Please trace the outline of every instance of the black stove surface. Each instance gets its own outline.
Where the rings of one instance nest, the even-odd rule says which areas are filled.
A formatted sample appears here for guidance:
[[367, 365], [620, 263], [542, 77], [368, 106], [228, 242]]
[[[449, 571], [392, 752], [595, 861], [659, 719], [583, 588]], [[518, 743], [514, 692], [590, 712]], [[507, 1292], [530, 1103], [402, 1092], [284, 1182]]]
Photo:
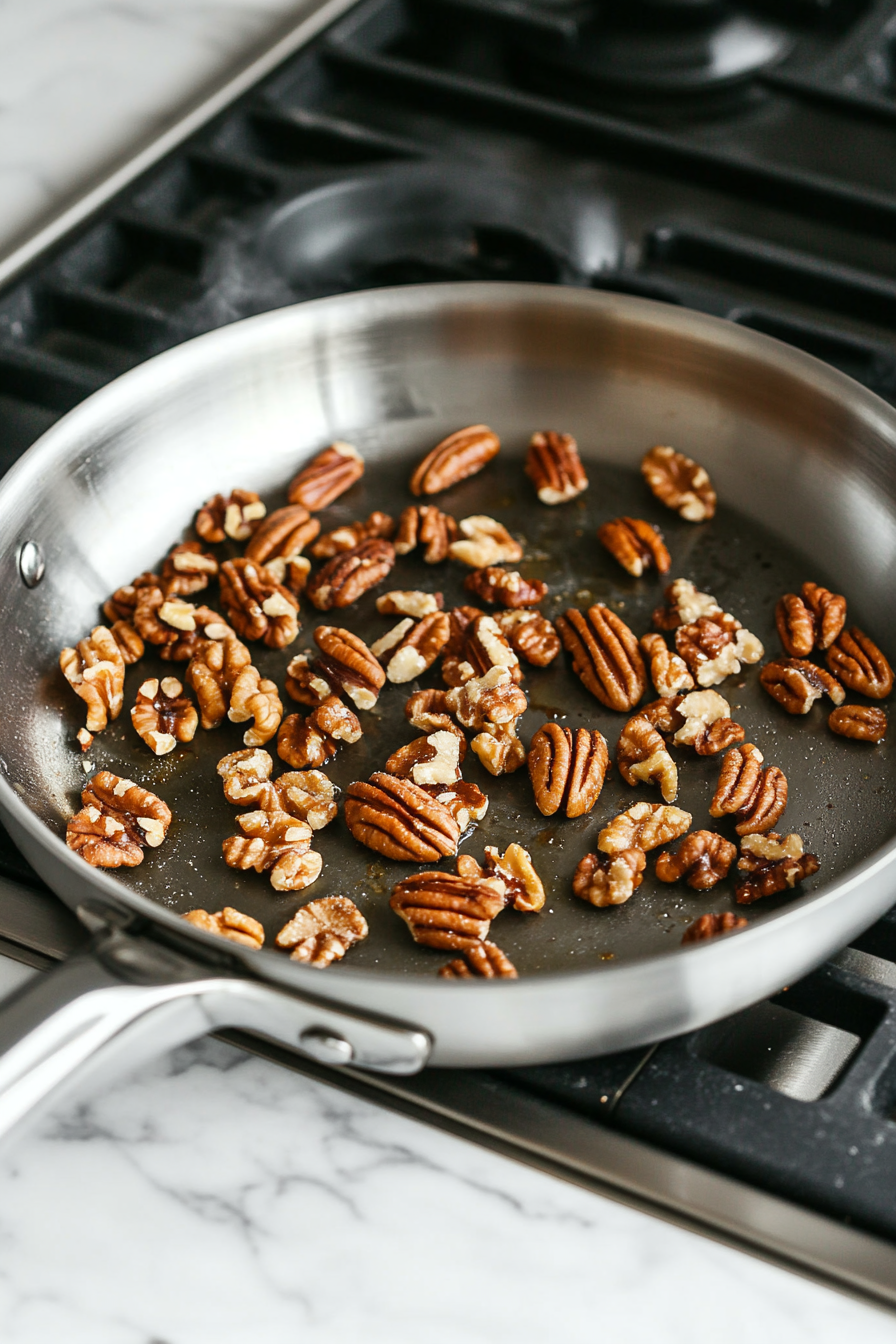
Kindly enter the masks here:
[[[598, 5], [567, 0], [365, 0], [152, 171], [0, 296], [0, 468], [5, 470], [55, 419], [119, 373], [196, 333], [298, 299], [378, 285], [445, 279], [517, 279], [611, 289], [697, 308], [776, 336], [826, 360], [896, 404], [896, 3], [809, 0], [733, 5], [703, 0], [642, 0]], [[583, 1123], [632, 1137], [881, 1238], [896, 1238], [896, 911], [802, 983], [728, 1021], [658, 1047], [575, 1064], [464, 1077], [470, 1113], [483, 1089], [549, 1106], [556, 1154]], [[0, 897], [0, 940], [57, 954], [72, 942], [52, 943], [41, 884], [6, 836], [0, 834], [0, 876], [17, 885]], [[25, 888], [44, 912], [39, 933], [30, 932]]]

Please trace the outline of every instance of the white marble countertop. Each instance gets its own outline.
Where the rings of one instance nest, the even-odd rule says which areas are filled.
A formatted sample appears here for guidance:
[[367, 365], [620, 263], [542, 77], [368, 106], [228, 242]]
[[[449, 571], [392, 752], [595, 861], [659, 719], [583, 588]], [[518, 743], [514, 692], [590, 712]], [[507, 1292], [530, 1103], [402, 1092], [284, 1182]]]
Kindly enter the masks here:
[[[869, 1344], [893, 1340], [894, 1319], [791, 1274], [210, 1040], [177, 1052], [86, 1104], [69, 1107], [0, 1155], [0, 1338], [7, 1344], [241, 1344], [245, 1341], [388, 1344], [526, 1344], [556, 1339], [575, 1344], [607, 1335], [617, 1344], [752, 1344], [756, 1340], [835, 1344], [852, 1335]], [[0, 0], [0, 254], [169, 123], [245, 52], [308, 7], [297, 0], [30, 0]], [[0, 958], [0, 995], [10, 989], [22, 970]]]

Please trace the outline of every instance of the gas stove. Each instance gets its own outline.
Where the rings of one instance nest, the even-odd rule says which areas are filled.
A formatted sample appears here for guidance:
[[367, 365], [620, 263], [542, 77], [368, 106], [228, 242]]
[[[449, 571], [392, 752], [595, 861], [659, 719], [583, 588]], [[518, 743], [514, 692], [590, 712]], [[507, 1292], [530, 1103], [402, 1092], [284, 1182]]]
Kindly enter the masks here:
[[[706, 0], [365, 0], [351, 7], [331, 4], [240, 82], [69, 214], [68, 220], [0, 265], [0, 469], [5, 470], [59, 416], [124, 370], [194, 334], [276, 306], [356, 288], [453, 279], [514, 279], [615, 290], [696, 308], [773, 335], [831, 363], [896, 404], [896, 2], [800, 0], [735, 5]], [[808, 978], [723, 1023], [653, 1047], [566, 1065], [490, 1073], [430, 1071], [408, 1082], [330, 1071], [248, 1036], [233, 1035], [240, 1045], [888, 1304], [896, 1301], [896, 910]], [[86, 935], [0, 834], [0, 951], [40, 967], [69, 954]]]

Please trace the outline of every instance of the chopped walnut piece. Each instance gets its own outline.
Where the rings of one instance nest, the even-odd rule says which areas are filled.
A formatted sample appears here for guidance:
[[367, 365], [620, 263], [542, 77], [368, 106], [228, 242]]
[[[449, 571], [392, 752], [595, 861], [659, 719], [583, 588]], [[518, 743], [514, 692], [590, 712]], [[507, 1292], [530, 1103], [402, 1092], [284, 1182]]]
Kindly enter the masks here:
[[666, 603], [655, 609], [653, 616], [653, 623], [659, 630], [673, 631], [680, 626], [694, 624], [703, 617], [714, 619], [725, 614], [713, 596], [698, 590], [692, 582], [680, 577], [669, 584], [665, 590]]
[[471, 749], [484, 767], [494, 776], [513, 773], [525, 764], [527, 755], [525, 747], [518, 737], [515, 723], [492, 727], [478, 734], [471, 742]]
[[658, 857], [656, 864], [656, 876], [663, 882], [671, 883], [684, 879], [691, 888], [702, 891], [711, 889], [727, 876], [737, 854], [736, 846], [717, 833], [704, 830], [689, 833], [681, 842], [676, 851], [662, 851]]
[[163, 589], [163, 581], [160, 576], [150, 572], [144, 572], [131, 583], [120, 587], [103, 603], [103, 613], [110, 623], [118, 621], [131, 621], [138, 601], [139, 591], [144, 587]]
[[532, 737], [527, 759], [529, 772], [536, 804], [543, 815], [551, 816], [562, 809], [567, 817], [583, 816], [593, 808], [601, 793], [609, 765], [609, 755], [606, 741], [600, 731], [581, 728], [574, 731], [555, 723], [547, 722]]
[[83, 639], [73, 648], [64, 648], [59, 655], [60, 667], [66, 679], [87, 707], [86, 729], [94, 734], [105, 729], [109, 721], [117, 718], [122, 708], [125, 664], [118, 644], [111, 632], [105, 626], [95, 626], [88, 638]]
[[227, 497], [220, 494], [213, 496], [199, 511], [195, 520], [195, 529], [200, 538], [207, 543], [218, 544], [228, 538], [238, 541], [247, 541], [266, 513], [266, 507], [255, 492], [235, 488]]
[[319, 768], [337, 752], [339, 743], [355, 743], [362, 735], [362, 728], [355, 714], [336, 697], [330, 697], [305, 718], [295, 713], [284, 719], [279, 729], [277, 740], [278, 755], [294, 769]]
[[235, 805], [242, 806], [252, 804], [265, 810], [276, 810], [273, 786], [269, 783], [273, 768], [273, 762], [269, 752], [256, 748], [248, 748], [227, 754], [218, 762], [217, 771], [223, 781], [224, 794], [227, 800]]
[[218, 726], [226, 716], [232, 691], [240, 675], [251, 666], [251, 655], [248, 649], [242, 642], [231, 635], [220, 641], [207, 641], [193, 657], [186, 670], [185, 679], [196, 693], [199, 704], [202, 729], [212, 729]]
[[133, 665], [142, 658], [145, 651], [144, 641], [132, 624], [128, 621], [116, 621], [111, 628], [111, 632], [120, 650], [125, 666]]
[[444, 439], [424, 457], [412, 473], [409, 484], [410, 491], [414, 496], [431, 495], [440, 492], [479, 472], [500, 451], [500, 439], [487, 425], [477, 424], [454, 432]]
[[495, 619], [498, 627], [516, 654], [533, 666], [546, 667], [556, 658], [561, 648], [560, 639], [553, 624], [537, 610], [514, 609], [496, 612]]
[[395, 561], [395, 550], [390, 542], [375, 538], [365, 541], [351, 550], [339, 553], [326, 563], [310, 580], [306, 589], [307, 595], [318, 609], [325, 611], [349, 606], [384, 578], [393, 568]]
[[573, 894], [598, 908], [624, 904], [641, 884], [646, 863], [646, 856], [642, 848], [627, 848], [611, 854], [588, 853], [578, 864], [572, 882]]
[[509, 608], [529, 607], [537, 604], [547, 596], [549, 586], [542, 581], [525, 579], [516, 571], [509, 571], [499, 565], [475, 570], [465, 578], [464, 587], [488, 603]]
[[86, 728], [81, 728], [76, 735], [82, 753], [87, 752], [93, 744], [94, 736]]
[[428, 593], [418, 590], [394, 590], [376, 598], [376, 608], [380, 615], [399, 615], [413, 618], [417, 620], [442, 610], [444, 605], [442, 593]]
[[650, 675], [657, 693], [664, 698], [692, 690], [695, 684], [686, 664], [678, 654], [670, 650], [662, 636], [656, 633], [648, 633], [641, 637], [640, 646], [643, 652], [650, 661]]
[[485, 846], [484, 876], [499, 878], [505, 884], [505, 900], [517, 911], [527, 913], [541, 911], [546, 899], [544, 885], [536, 871], [529, 851], [517, 843], [511, 843], [502, 854], [495, 846]]
[[494, 727], [514, 724], [527, 708], [527, 700], [524, 692], [512, 682], [510, 674], [506, 668], [494, 667], [481, 677], [473, 677], [459, 687], [454, 688], [445, 693], [444, 704], [447, 708], [447, 712], [455, 715], [462, 726], [479, 731], [491, 731]]
[[372, 538], [391, 539], [395, 529], [394, 518], [380, 511], [373, 511], [365, 521], [358, 520], [321, 535], [311, 549], [311, 554], [316, 558], [331, 558], [340, 553], [357, 547], [362, 541]]
[[230, 622], [241, 637], [251, 641], [263, 640], [268, 647], [282, 649], [294, 640], [298, 633], [298, 602], [294, 595], [276, 580], [269, 570], [245, 558], [225, 562], [221, 567], [220, 579], [221, 600]]
[[320, 522], [313, 518], [305, 507], [299, 504], [291, 504], [276, 510], [265, 518], [254, 532], [245, 550], [246, 558], [260, 565], [269, 565], [274, 558], [284, 560], [301, 555], [305, 547], [319, 535]]
[[858, 741], [876, 743], [883, 741], [887, 732], [887, 715], [882, 709], [871, 706], [844, 705], [833, 710], [828, 719], [828, 725], [836, 734]]
[[238, 823], [245, 834], [226, 838], [222, 846], [225, 862], [229, 867], [242, 870], [254, 869], [258, 873], [268, 872], [272, 887], [278, 891], [300, 891], [311, 885], [319, 877], [322, 866], [322, 857], [310, 848], [313, 833], [308, 825], [285, 813], [258, 810], [239, 815]]
[[455, 725], [448, 699], [450, 692], [438, 689], [427, 689], [413, 693], [408, 699], [405, 705], [405, 718], [415, 727], [429, 733], [444, 729], [452, 731]]
[[163, 842], [171, 821], [171, 813], [166, 804], [154, 794], [128, 779], [119, 777], [108, 771], [100, 771], [92, 777], [81, 794], [82, 807], [67, 824], [66, 844], [92, 866], [108, 868], [137, 866], [142, 862], [144, 846], [157, 847]]
[[685, 716], [679, 712], [679, 706], [684, 698], [680, 695], [658, 699], [637, 711], [646, 718], [656, 728], [664, 735], [670, 735], [678, 731], [685, 723]]
[[[450, 670], [453, 659], [448, 654], [443, 664], [443, 676], [449, 684], [463, 683], [471, 678], [482, 677], [495, 668], [506, 669], [514, 683], [522, 681], [522, 673], [517, 655], [501, 631], [494, 617], [484, 614], [476, 616], [469, 625], [458, 665], [458, 677], [455, 683]], [[467, 676], [467, 668], [472, 669]]]
[[546, 505], [557, 505], [576, 497], [588, 488], [588, 480], [580, 458], [575, 438], [571, 434], [548, 430], [534, 433], [530, 441], [524, 471], [533, 480], [539, 500]]
[[744, 740], [744, 729], [730, 718], [730, 705], [718, 692], [709, 689], [694, 692], [679, 698], [674, 710], [684, 721], [674, 732], [673, 742], [676, 746], [690, 746], [701, 756], [713, 755]]
[[735, 887], [735, 897], [738, 904], [747, 904], [793, 887], [819, 870], [819, 861], [815, 855], [804, 853], [801, 838], [794, 833], [785, 837], [771, 833], [766, 835], [747, 835], [742, 841], [738, 869], [750, 875]]
[[639, 802], [616, 816], [601, 830], [598, 840], [598, 850], [608, 854], [617, 854], [624, 850], [635, 848], [646, 851], [668, 843], [682, 835], [690, 827], [692, 819], [691, 814], [679, 808], [665, 804]]
[[634, 577], [640, 577], [653, 566], [661, 576], [669, 572], [671, 558], [658, 528], [642, 519], [623, 516], [602, 524], [597, 531], [597, 538], [623, 568]]
[[793, 657], [776, 659], [761, 668], [759, 680], [762, 686], [789, 714], [807, 714], [815, 702], [826, 693], [836, 706], [842, 704], [845, 698], [845, 692], [837, 680], [828, 672], [809, 661]]
[[742, 627], [735, 618], [725, 612], [716, 618], [700, 617], [696, 622], [679, 626], [675, 632], [676, 649], [700, 687], [708, 687], [719, 684], [729, 676], [738, 674], [743, 663], [753, 664], [763, 656], [764, 648], [756, 636]]
[[893, 686], [893, 671], [885, 655], [864, 632], [854, 626], [848, 631], [844, 629], [827, 650], [827, 662], [830, 669], [849, 690], [873, 699], [883, 699], [889, 695]]
[[847, 609], [846, 598], [812, 582], [804, 582], [801, 589], [802, 600], [813, 614], [815, 630], [815, 647], [820, 650], [826, 650], [839, 636], [844, 628]]
[[438, 971], [439, 978], [457, 979], [484, 978], [518, 978], [518, 973], [504, 952], [493, 943], [487, 940], [482, 940], [464, 949], [462, 957], [456, 958], [449, 962]]
[[[316, 695], [324, 685], [342, 690], [360, 710], [368, 710], [374, 707], [387, 676], [373, 652], [358, 636], [341, 627], [319, 626], [314, 630], [314, 638], [321, 652], [316, 662], [314, 674], [309, 680], [309, 690]], [[330, 691], [326, 691], [322, 698], [326, 699]], [[288, 669], [289, 675], [295, 675]]]
[[[230, 695], [230, 705], [227, 716], [231, 722], [240, 723], [253, 719], [253, 725], [244, 732], [243, 741], [246, 746], [261, 746], [270, 740], [278, 730], [283, 714], [283, 707], [274, 681], [261, 678], [257, 669], [251, 663], [240, 671], [233, 684]], [[198, 699], [201, 694], [197, 688]]]
[[722, 913], [709, 913], [702, 915], [685, 930], [681, 940], [682, 945], [702, 941], [746, 927], [748, 923], [745, 917], [740, 917], [729, 911]]
[[167, 661], [188, 661], [204, 643], [205, 639], [216, 637], [208, 634], [209, 628], [221, 627], [222, 635], [232, 632], [215, 612], [205, 606], [196, 606], [177, 597], [168, 597], [158, 588], [144, 587], [139, 590], [133, 621], [140, 635], [149, 643], [160, 648], [161, 656]]
[[737, 833], [742, 836], [770, 831], [786, 809], [788, 790], [786, 775], [776, 767], [762, 768], [763, 755], [753, 744], [745, 743], [728, 751], [724, 757], [716, 791], [709, 808], [710, 816], [717, 817], [735, 814]]
[[291, 950], [291, 959], [322, 969], [341, 959], [354, 944], [366, 938], [368, 934], [367, 922], [357, 906], [346, 896], [334, 895], [313, 900], [299, 910], [276, 936], [276, 946]]
[[466, 741], [458, 728], [453, 731], [442, 729], [424, 737], [418, 738], [394, 751], [383, 767], [386, 773], [407, 778], [418, 785], [436, 785], [453, 787], [460, 777], [461, 753], [466, 751]]
[[378, 771], [366, 782], [353, 783], [348, 790], [344, 809], [345, 821], [353, 837], [362, 844], [395, 860], [414, 863], [433, 862], [456, 853], [461, 830], [452, 812], [418, 784]]
[[713, 518], [716, 508], [716, 494], [705, 469], [683, 453], [666, 446], [656, 446], [646, 453], [641, 464], [642, 475], [653, 494], [664, 504], [689, 522], [700, 522]]
[[573, 669], [588, 690], [604, 705], [620, 712], [630, 711], [641, 698], [646, 688], [646, 671], [636, 637], [622, 619], [603, 604], [595, 604], [585, 613], [572, 607], [556, 621], [556, 628], [565, 648], [571, 654]]
[[203, 909], [194, 909], [183, 914], [181, 918], [195, 927], [253, 949], [260, 949], [264, 942], [264, 927], [257, 921], [231, 907], [226, 907], [221, 911], [211, 914]]
[[457, 539], [458, 527], [455, 519], [434, 506], [410, 506], [401, 513], [394, 545], [397, 554], [402, 555], [412, 552], [418, 545], [424, 548], [423, 562], [431, 565], [443, 562], [448, 558], [450, 545]]
[[302, 704], [314, 707], [320, 704], [334, 693], [334, 688], [326, 679], [317, 661], [311, 662], [308, 653], [301, 653], [294, 656], [287, 667], [286, 689], [291, 698]]
[[808, 607], [800, 596], [788, 592], [780, 598], [775, 609], [775, 620], [778, 633], [787, 655], [792, 658], [799, 659], [806, 658], [812, 651], [815, 644], [815, 620], [813, 611]]
[[422, 785], [447, 809], [456, 822], [462, 836], [471, 824], [480, 821], [486, 815], [489, 805], [489, 800], [476, 784], [461, 779], [449, 786], [439, 785]]
[[361, 478], [364, 472], [364, 461], [357, 449], [351, 444], [337, 440], [314, 456], [293, 479], [287, 492], [290, 504], [301, 505], [311, 512], [317, 512], [332, 503]]
[[204, 551], [201, 542], [188, 541], [174, 545], [163, 563], [161, 578], [163, 589], [167, 595], [176, 595], [185, 596], [201, 591], [207, 587], [209, 580], [218, 574], [218, 562], [212, 554]]
[[484, 940], [488, 934], [491, 920], [505, 907], [506, 889], [503, 879], [480, 876], [463, 876], [446, 872], [434, 871], [413, 874], [395, 885], [389, 905], [406, 923], [415, 942], [430, 947], [463, 951], [475, 941]]
[[287, 771], [273, 783], [283, 810], [305, 822], [313, 830], [323, 829], [337, 816], [336, 792], [335, 787], [328, 777], [319, 770]]
[[143, 682], [138, 690], [135, 703], [131, 711], [131, 719], [136, 732], [158, 757], [173, 750], [177, 742], [186, 743], [193, 740], [199, 723], [199, 716], [189, 697], [185, 695], [182, 683], [174, 677], [150, 678]]
[[655, 784], [660, 788], [664, 801], [671, 804], [678, 792], [678, 774], [677, 767], [666, 747], [662, 737], [645, 716], [635, 715], [626, 722], [617, 744], [616, 759], [620, 773], [627, 783], [635, 787], [638, 783]]
[[377, 654], [385, 662], [385, 675], [392, 684], [403, 684], [415, 679], [433, 665], [448, 641], [450, 626], [448, 615], [442, 611], [436, 611], [415, 623], [411, 618], [406, 618], [373, 645]]
[[450, 556], [475, 570], [508, 561], [514, 563], [522, 559], [523, 549], [500, 522], [486, 515], [474, 515], [460, 520], [458, 526], [463, 539], [453, 542], [449, 548]]

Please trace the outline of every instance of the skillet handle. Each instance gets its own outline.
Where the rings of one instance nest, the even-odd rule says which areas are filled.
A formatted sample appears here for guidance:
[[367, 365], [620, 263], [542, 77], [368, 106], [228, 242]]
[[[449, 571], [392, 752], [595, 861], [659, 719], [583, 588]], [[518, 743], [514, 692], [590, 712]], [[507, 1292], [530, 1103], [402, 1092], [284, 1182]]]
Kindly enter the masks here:
[[432, 1043], [426, 1032], [401, 1024], [359, 1016], [346, 1009], [271, 987], [259, 981], [226, 975], [198, 978], [204, 969], [151, 940], [115, 931], [96, 939], [85, 950], [46, 974], [37, 975], [4, 1003], [0, 1015], [0, 1139], [27, 1117], [54, 1105], [77, 1086], [128, 1071], [170, 1049], [225, 1027], [253, 1031], [328, 1064], [353, 1066], [398, 1075], [414, 1074], [425, 1065]]

